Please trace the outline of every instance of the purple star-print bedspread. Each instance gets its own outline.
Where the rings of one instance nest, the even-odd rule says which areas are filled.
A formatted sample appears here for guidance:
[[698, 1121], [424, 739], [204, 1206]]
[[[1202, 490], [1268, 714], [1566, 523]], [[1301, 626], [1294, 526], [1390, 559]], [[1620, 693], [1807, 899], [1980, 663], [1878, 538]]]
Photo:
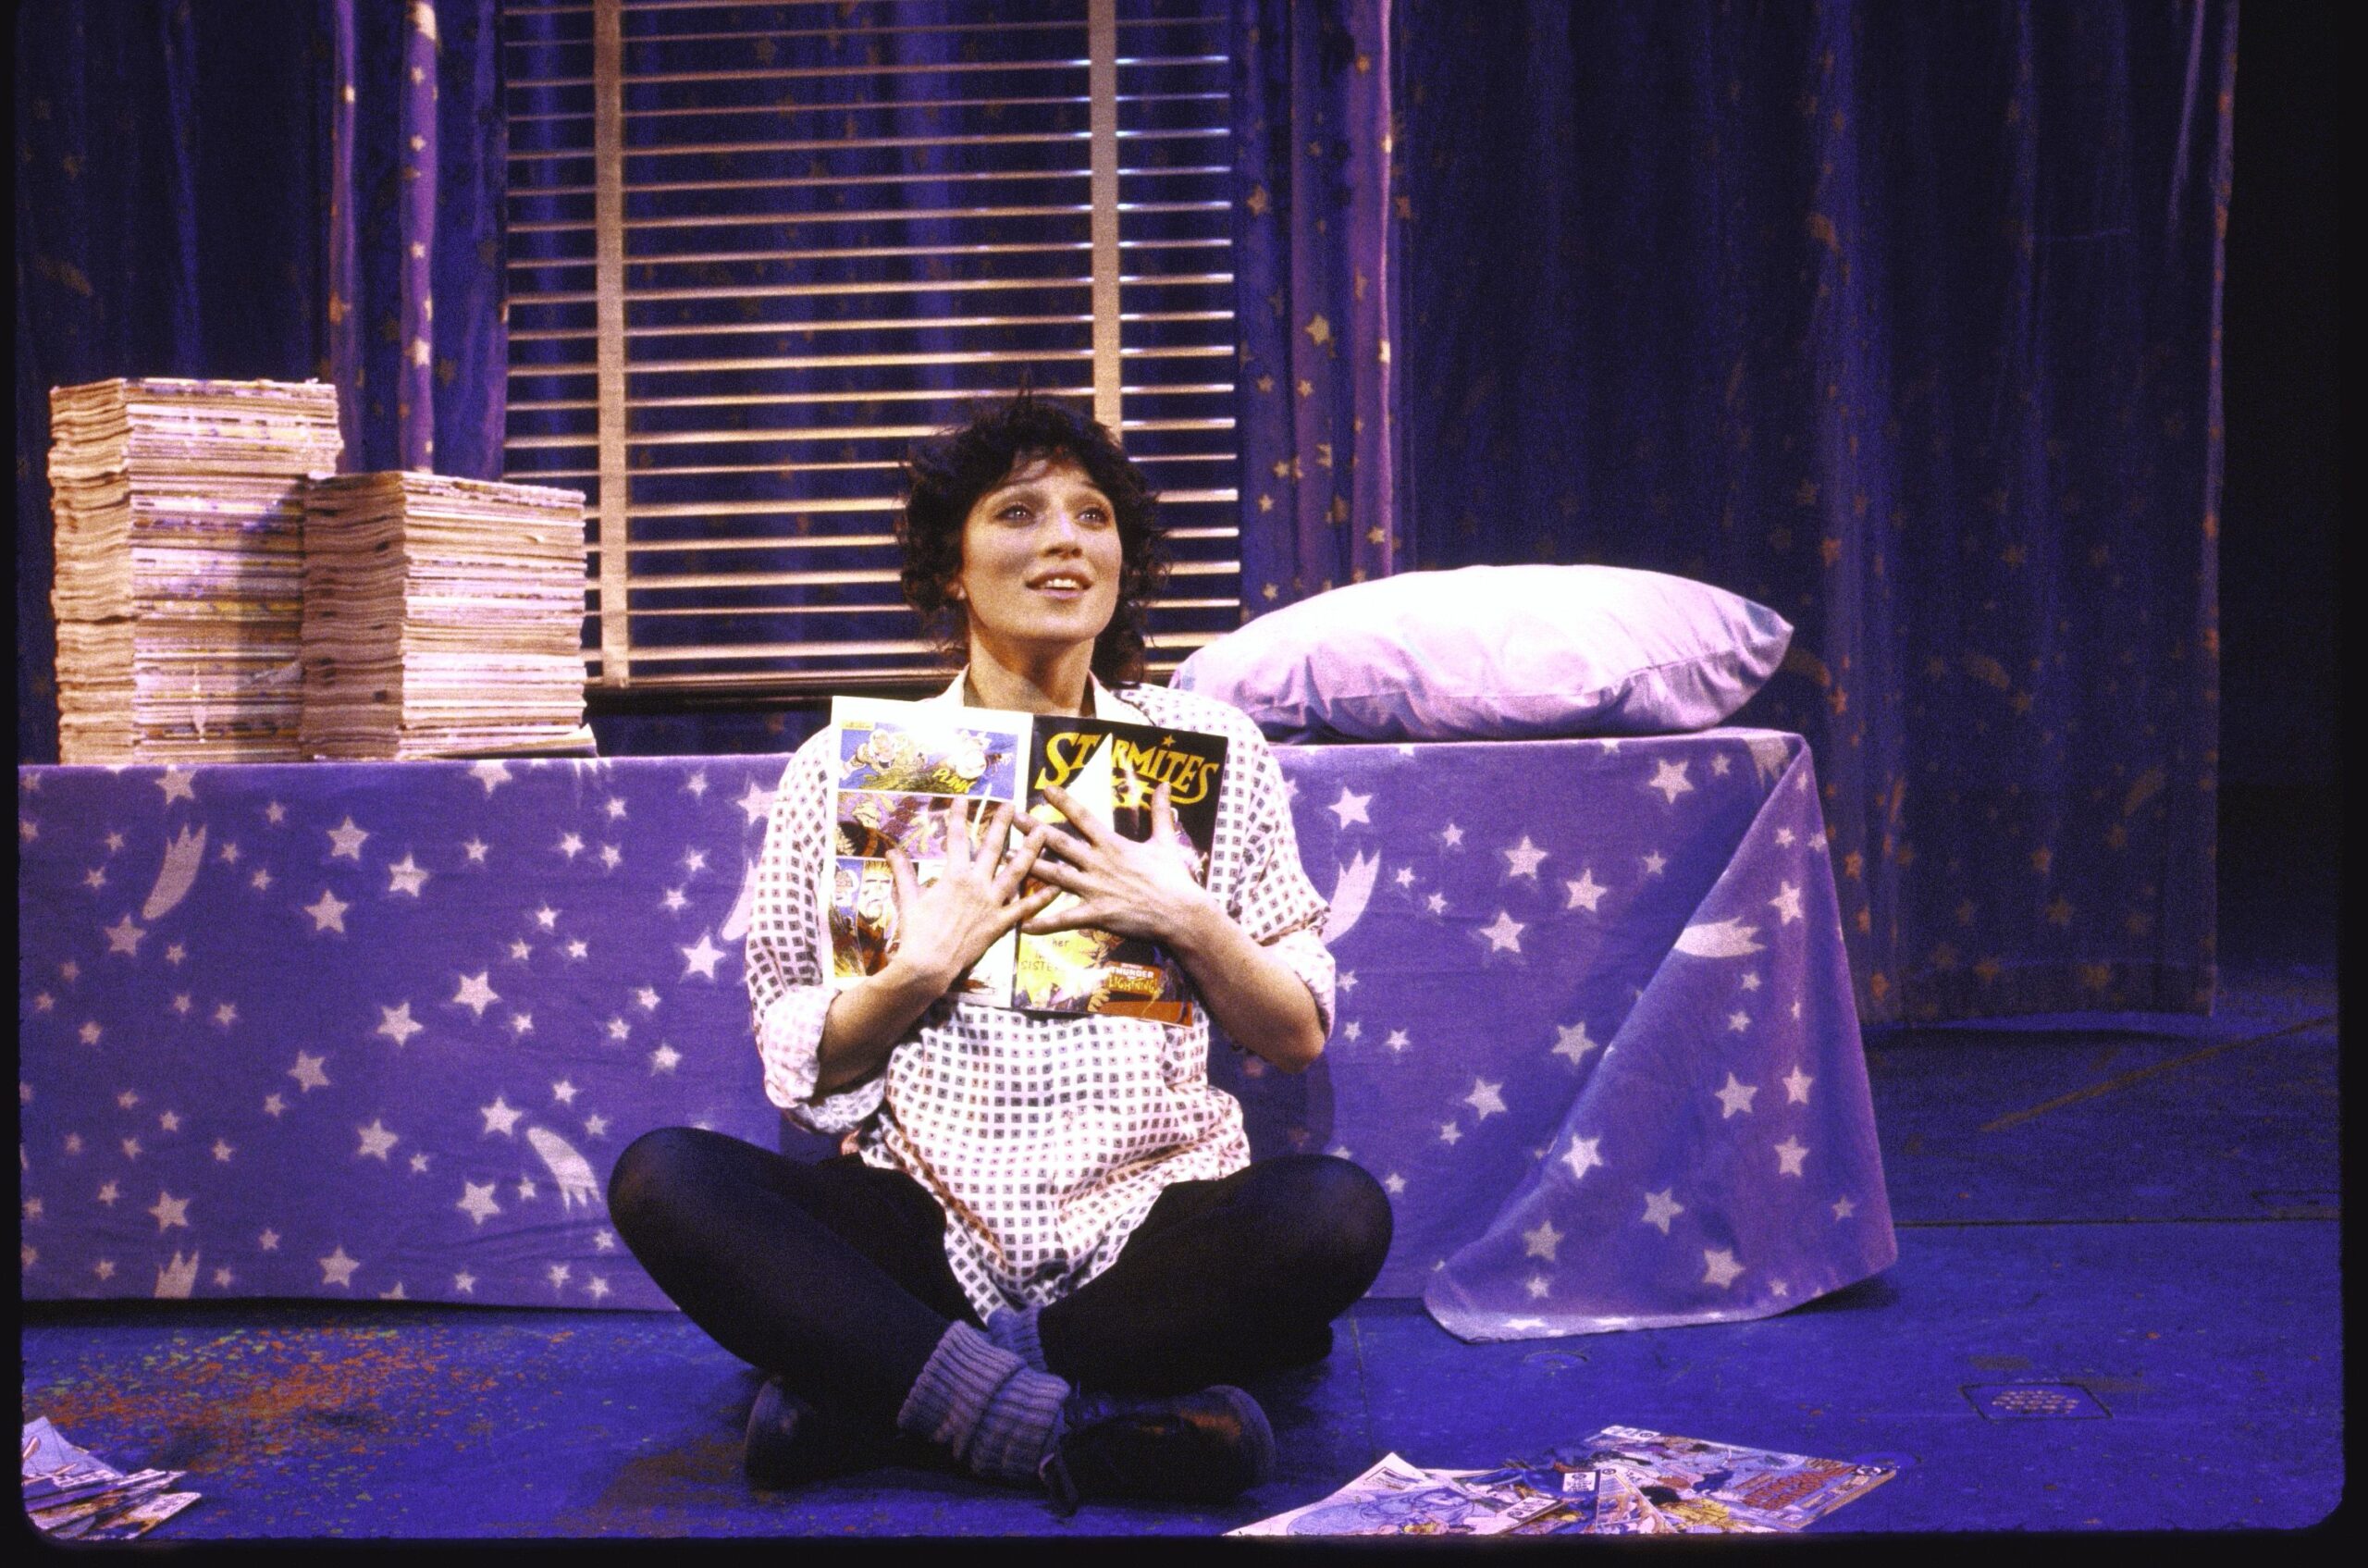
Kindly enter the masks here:
[[[648, 1128], [696, 1124], [776, 1146], [781, 1126], [761, 1091], [741, 969], [747, 888], [781, 757], [18, 770], [21, 1290], [23, 1298], [302, 1296], [649, 1308], [668, 1305], [610, 1228], [602, 1194], [615, 1154]], [[1807, 753], [1797, 736], [1724, 731], [1649, 740], [1281, 748], [1304, 861], [1332, 902], [1340, 1020], [1324, 1061], [1295, 1077], [1220, 1049], [1212, 1074], [1242, 1097], [1255, 1151], [1344, 1150], [1391, 1189], [1398, 1237], [1376, 1292], [1423, 1295], [1452, 1331], [1476, 1340], [1766, 1315], [1880, 1270], [1895, 1255]]]
[[[1765, 1316], [1881, 1271], [1896, 1256], [1811, 758], [1799, 736], [1760, 730], [1636, 739], [1288, 748], [1282, 754], [1303, 862], [1333, 905], [1326, 936], [1339, 968], [1338, 1021], [1324, 1062], [1301, 1079], [1261, 1073], [1244, 1097], [1255, 1145], [1328, 1148], [1368, 1168], [1393, 1194], [1397, 1234], [1376, 1293], [1422, 1296], [1437, 1320], [1465, 1340], [1500, 1340]], [[1255, 1064], [1227, 1052], [1219, 1079]]]

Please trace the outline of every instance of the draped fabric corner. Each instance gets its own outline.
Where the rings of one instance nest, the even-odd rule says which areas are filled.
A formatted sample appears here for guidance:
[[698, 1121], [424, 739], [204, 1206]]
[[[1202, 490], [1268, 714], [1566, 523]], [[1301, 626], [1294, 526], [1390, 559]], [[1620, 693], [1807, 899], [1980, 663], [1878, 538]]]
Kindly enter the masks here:
[[500, 477], [507, 352], [503, 313], [505, 133], [497, 0], [324, 0], [255, 9], [130, 0], [106, 5], [33, 0], [15, 14], [17, 286], [18, 750], [20, 760], [56, 759], [55, 633], [48, 602], [54, 562], [46, 468], [49, 389], [121, 376], [332, 381], [339, 388], [348, 472], [413, 467], [471, 477]]
[[1239, 350], [1235, 399], [1241, 448], [1240, 500], [1243, 618], [1350, 582], [1388, 574], [1405, 561], [1400, 504], [1394, 298], [1400, 287], [1397, 238], [1403, 216], [1393, 132], [1391, 0], [1235, 0], [1233, 105], [1237, 151], [1234, 231]]

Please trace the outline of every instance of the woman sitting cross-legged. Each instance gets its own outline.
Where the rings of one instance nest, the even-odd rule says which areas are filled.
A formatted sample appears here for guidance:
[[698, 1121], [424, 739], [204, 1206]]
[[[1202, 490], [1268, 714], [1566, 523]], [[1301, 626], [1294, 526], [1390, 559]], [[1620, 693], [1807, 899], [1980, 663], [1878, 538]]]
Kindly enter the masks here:
[[[1272, 1473], [1273, 1434], [1241, 1381], [1326, 1354], [1332, 1323], [1375, 1278], [1391, 1236], [1388, 1199], [1370, 1175], [1338, 1157], [1294, 1154], [1251, 1162], [1239, 1104], [1207, 1081], [1209, 1023], [1285, 1071], [1302, 1071], [1323, 1051], [1333, 1016], [1333, 963], [1318, 934], [1327, 907], [1301, 868], [1278, 764], [1247, 717], [1207, 698], [1141, 684], [1142, 608], [1160, 572], [1153, 497], [1104, 427], [1024, 393], [915, 451], [903, 519], [906, 597], [925, 615], [945, 615], [968, 664], [935, 703], [1102, 717], [1222, 734], [1229, 743], [1205, 880], [1169, 837], [1131, 842], [1055, 791], [1047, 796], [1084, 831], [1055, 833], [999, 806], [974, 851], [954, 832], [942, 874], [925, 888], [894, 852], [899, 945], [878, 972], [834, 991], [820, 889], [833, 864], [831, 731], [798, 750], [775, 794], [746, 959], [768, 1096], [808, 1128], [846, 1135], [841, 1156], [806, 1164], [710, 1131], [666, 1128], [637, 1140], [617, 1162], [609, 1191], [616, 1228], [661, 1289], [724, 1348], [773, 1376], [750, 1413], [749, 1470], [778, 1485], [881, 1463], [901, 1438], [937, 1445], [979, 1476], [1046, 1487], [1065, 1507], [1092, 1495], [1223, 1501]], [[1153, 941], [1181, 962], [1199, 1003], [1190, 1023], [1008, 1010], [949, 994], [966, 970], [1015, 924], [1034, 932], [1086, 925]]]

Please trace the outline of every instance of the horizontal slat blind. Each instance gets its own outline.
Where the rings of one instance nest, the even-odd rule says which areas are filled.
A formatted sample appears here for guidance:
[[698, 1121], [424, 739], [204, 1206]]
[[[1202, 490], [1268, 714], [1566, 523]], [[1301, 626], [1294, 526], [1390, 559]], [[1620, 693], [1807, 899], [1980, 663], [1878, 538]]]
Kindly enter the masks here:
[[[598, 685], [722, 692], [857, 690], [912, 685], [938, 667], [899, 595], [893, 523], [903, 454], [916, 438], [960, 419], [973, 400], [1029, 384], [1092, 408], [1096, 368], [1089, 0], [1008, 0], [991, 8], [947, 0], [796, 0], [751, 6], [663, 0], [512, 3], [504, 10], [511, 165], [509, 476], [583, 488], [589, 498], [586, 673]], [[1240, 620], [1226, 8], [1230, 0], [1116, 0], [1116, 271], [1120, 434], [1162, 495], [1175, 571], [1152, 617], [1154, 676]], [[598, 22], [615, 15], [615, 311], [604, 378]]]

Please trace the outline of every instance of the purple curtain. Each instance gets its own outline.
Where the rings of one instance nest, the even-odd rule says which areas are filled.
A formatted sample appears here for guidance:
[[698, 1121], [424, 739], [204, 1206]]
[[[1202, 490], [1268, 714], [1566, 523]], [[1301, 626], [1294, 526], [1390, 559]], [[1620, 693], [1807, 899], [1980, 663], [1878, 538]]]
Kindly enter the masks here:
[[46, 471], [49, 388], [122, 376], [335, 380], [342, 393], [347, 470], [420, 468], [479, 478], [500, 475], [505, 371], [503, 183], [506, 150], [496, 0], [329, 0], [261, 6], [37, 0], [16, 12], [18, 747], [21, 760], [56, 759], [55, 637], [48, 603], [53, 561]]
[[2236, 5], [2192, 5], [1498, 4], [1398, 0], [1396, 46], [1410, 207], [1410, 324], [1395, 346], [1412, 463], [1398, 476], [1403, 525], [1422, 567], [1538, 560], [1612, 562], [1705, 578], [1776, 608], [1797, 626], [1791, 661], [1736, 721], [1803, 732], [1813, 743], [1862, 1016], [1876, 1022], [2092, 1008], [2206, 1010], [2213, 990], [2221, 265], [2229, 191]]
[[1394, 173], [1391, 0], [1235, 0], [1232, 61], [1236, 136], [1235, 252], [1239, 353], [1236, 402], [1241, 446], [1241, 536], [1244, 618], [1346, 583], [1388, 574], [1405, 564], [1399, 475], [1398, 308], [1401, 266], [1396, 251], [1407, 215], [1401, 176]]

